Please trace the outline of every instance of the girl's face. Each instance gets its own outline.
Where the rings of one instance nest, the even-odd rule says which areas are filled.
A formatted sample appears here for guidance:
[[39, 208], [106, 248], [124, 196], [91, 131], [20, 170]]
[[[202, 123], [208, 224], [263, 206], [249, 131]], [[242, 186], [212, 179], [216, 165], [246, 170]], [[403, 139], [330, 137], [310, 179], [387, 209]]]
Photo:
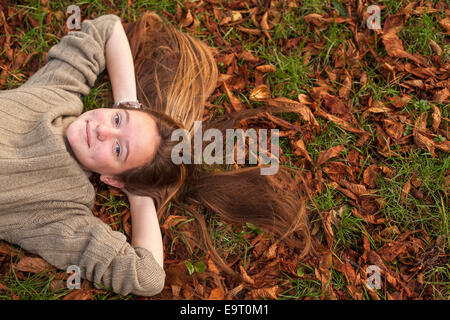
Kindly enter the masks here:
[[112, 185], [107, 179], [129, 169], [141, 166], [152, 159], [159, 145], [160, 139], [155, 120], [148, 114], [135, 110], [102, 108], [89, 111], [82, 114], [67, 128], [66, 135], [73, 152], [78, 160], [85, 169], [101, 174], [101, 180]]

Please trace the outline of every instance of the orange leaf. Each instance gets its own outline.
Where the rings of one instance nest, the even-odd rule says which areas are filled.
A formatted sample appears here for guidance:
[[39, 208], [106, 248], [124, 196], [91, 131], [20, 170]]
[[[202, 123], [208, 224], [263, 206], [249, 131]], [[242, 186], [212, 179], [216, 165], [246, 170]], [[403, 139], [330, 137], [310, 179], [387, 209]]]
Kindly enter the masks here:
[[244, 109], [244, 108], [239, 99], [235, 97], [231, 91], [228, 87], [226, 83], [224, 81], [223, 86], [231, 103], [234, 109], [234, 111], [239, 111]]
[[251, 91], [249, 98], [252, 101], [261, 101], [266, 100], [270, 98], [270, 91], [268, 87], [268, 86], [263, 84], [256, 87]]
[[263, 73], [271, 72], [275, 72], [276, 70], [276, 69], [273, 65], [269, 65], [268, 64], [264, 65], [261, 65], [256, 67], [256, 71], [257, 70]]
[[412, 179], [408, 179], [408, 180], [403, 187], [401, 193], [401, 203], [404, 203], [410, 191], [411, 187], [411, 183], [410, 180]]
[[306, 149], [305, 145], [302, 139], [298, 139], [295, 143], [296, 150], [293, 152], [297, 154], [298, 151], [299, 155], [304, 156], [309, 163], [313, 164], [313, 161], [310, 156]]
[[363, 130], [355, 128], [349, 124], [344, 120], [340, 118], [333, 115], [329, 114], [324, 111], [320, 109], [319, 108], [316, 112], [316, 114], [325, 118], [331, 121], [340, 126], [344, 129], [351, 132], [358, 133], [366, 133]]
[[325, 151], [320, 152], [317, 160], [316, 167], [318, 167], [322, 164], [326, 162], [328, 160], [333, 157], [335, 157], [341, 152], [344, 150], [344, 146], [343, 145], [340, 145], [333, 147]]
[[220, 288], [216, 288], [212, 289], [210, 294], [208, 298], [210, 300], [223, 300], [224, 298], [224, 293], [222, 289]]

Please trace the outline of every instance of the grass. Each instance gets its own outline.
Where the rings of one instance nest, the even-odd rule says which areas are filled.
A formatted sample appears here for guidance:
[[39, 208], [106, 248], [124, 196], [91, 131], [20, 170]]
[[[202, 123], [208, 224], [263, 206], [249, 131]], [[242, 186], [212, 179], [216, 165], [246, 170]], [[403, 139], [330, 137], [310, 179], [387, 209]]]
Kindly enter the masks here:
[[0, 300], [12, 300], [15, 298], [21, 300], [56, 300], [61, 298], [68, 294], [71, 290], [64, 287], [54, 290], [51, 289], [51, 284], [54, 279], [55, 275], [48, 276], [46, 273], [27, 274], [25, 279], [19, 279], [13, 268], [11, 272], [7, 277], [0, 277], [2, 283], [14, 292], [15, 296], [12, 296], [6, 292], [0, 293]]
[[[448, 203], [448, 195], [444, 186], [445, 173], [450, 169], [450, 160], [447, 156], [442, 159], [436, 158], [432, 158], [419, 149], [409, 153], [406, 157], [402, 158], [393, 157], [388, 165], [395, 167], [397, 171], [396, 175], [392, 179], [387, 178], [379, 180], [380, 184], [379, 194], [386, 200], [385, 210], [383, 212], [388, 219], [399, 227], [405, 228], [409, 230], [416, 230], [425, 229], [430, 237], [434, 238], [440, 235], [445, 235], [448, 231], [448, 219], [445, 213], [446, 210], [445, 203]], [[415, 172], [420, 176], [422, 185], [418, 188], [431, 199], [430, 203], [417, 199], [410, 195], [403, 204], [400, 200], [401, 190], [406, 182]], [[448, 240], [444, 248], [450, 249]]]
[[[374, 149], [369, 147], [375, 139], [376, 132], [372, 117], [360, 118], [368, 96], [374, 100], [385, 101], [405, 91], [397, 82], [389, 82], [381, 73], [381, 66], [377, 64], [371, 54], [367, 54], [360, 60], [360, 67], [367, 73], [367, 83], [361, 84], [358, 78], [354, 79], [348, 100], [355, 108], [354, 114], [364, 130], [372, 133], [369, 142], [361, 148], [354, 146], [358, 136], [342, 129], [332, 122], [317, 118], [323, 130], [306, 147], [313, 161], [317, 160], [319, 153], [337, 145], [345, 145], [340, 158], [344, 158], [354, 147], [365, 157], [360, 174], [370, 164], [377, 163], [387, 166], [395, 171], [393, 178], [377, 177], [377, 195], [385, 200], [385, 208], [378, 214], [387, 219], [387, 226], [396, 226], [400, 230], [425, 230], [430, 239], [443, 238], [442, 248], [448, 252], [450, 245], [448, 219], [448, 194], [444, 184], [445, 175], [450, 169], [449, 156], [437, 150], [437, 157], [432, 158], [426, 150], [413, 150], [398, 157], [383, 158], [381, 163]], [[310, 89], [317, 85], [313, 70], [326, 77], [325, 69], [334, 69], [333, 52], [342, 45], [347, 49], [347, 42], [354, 37], [347, 25], [342, 23], [332, 23], [325, 29], [317, 32], [305, 23], [303, 16], [313, 13], [325, 14], [335, 9], [346, 15], [345, 7], [340, 1], [304, 0], [298, 8], [285, 8], [279, 22], [269, 31], [272, 40], [250, 35], [247, 41], [235, 26], [221, 28], [223, 38], [227, 41], [241, 43], [244, 49], [276, 67], [276, 71], [266, 76], [273, 97], [286, 97], [296, 100], [299, 94], [307, 94]], [[443, 48], [443, 61], [449, 61], [450, 47], [437, 20], [444, 17], [443, 13], [426, 13], [422, 16], [412, 16], [399, 34], [407, 52], [428, 57], [434, 53], [429, 43], [433, 40]], [[225, 225], [216, 215], [209, 215], [207, 222], [213, 244], [222, 258], [242, 257], [244, 269], [252, 260], [252, 246], [248, 238], [261, 232], [258, 226], [246, 225], [240, 227]], [[53, 31], [60, 30], [62, 21], [53, 20], [50, 26], [45, 25], [45, 16], [41, 13], [41, 0], [29, 0], [17, 5], [23, 12], [39, 22], [39, 26], [34, 29], [29, 22], [19, 34], [13, 35], [26, 53], [37, 52], [40, 61], [47, 50], [59, 41]], [[0, 276], [0, 282], [12, 289], [20, 299], [59, 299], [71, 292], [66, 289], [51, 291], [50, 286], [53, 278], [44, 274], [27, 274], [25, 279], [19, 278], [14, 270], [6, 276]], [[338, 226], [333, 225], [335, 240], [333, 249], [337, 254], [345, 249], [360, 250], [364, 235], [368, 237], [373, 249], [379, 248], [380, 243], [366, 232], [368, 223], [352, 214], [350, 205], [343, 212]], [[313, 267], [299, 261], [297, 277], [284, 272], [279, 282], [289, 282], [288, 288], [279, 294], [280, 299], [314, 298], [319, 299], [325, 290], [315, 276]], [[186, 212], [187, 220], [170, 228], [173, 238], [169, 248], [169, 255], [182, 246], [186, 251], [184, 263], [190, 275], [204, 272], [205, 252], [198, 248], [186, 232], [195, 222], [190, 214]], [[150, 1], [134, 0], [131, 8], [126, 8], [127, 1], [116, 1], [116, 7], [126, 20], [134, 20], [145, 10], [175, 14], [177, 4], [182, 5], [180, 1]], [[448, 264], [431, 266], [424, 274], [424, 284], [430, 285], [434, 299], [449, 299], [450, 269]], [[49, 1], [49, 10], [65, 12], [69, 5], [76, 4], [81, 7], [84, 16], [104, 14], [111, 10], [103, 1]], [[337, 210], [347, 204], [348, 198], [338, 190], [326, 186], [323, 193], [313, 198], [320, 211]], [[96, 85], [83, 100], [85, 111], [106, 106], [109, 102], [108, 93], [111, 89], [109, 82], [97, 81]], [[426, 195], [425, 200], [416, 199], [411, 194], [401, 203], [401, 191], [405, 183], [415, 173], [419, 175], [422, 183], [418, 189]], [[419, 96], [413, 96], [412, 100], [402, 109], [415, 118], [423, 112], [431, 112], [429, 103]], [[303, 52], [306, 37], [317, 42], [326, 41], [323, 49], [306, 64]], [[282, 165], [294, 167], [300, 158], [295, 154], [288, 138], [280, 137], [280, 145], [287, 162]], [[397, 14], [409, 1], [381, 0], [378, 4], [387, 6], [382, 12], [382, 26], [387, 14]], [[22, 70], [9, 70], [4, 89], [16, 88], [27, 79]], [[343, 275], [332, 267], [330, 285], [348, 294], [347, 284]], [[120, 206], [127, 206], [113, 195], [105, 198], [103, 204], [111, 215], [118, 215]], [[221, 94], [212, 103], [218, 107], [214, 111], [217, 116], [224, 114], [223, 102], [228, 102], [227, 94]], [[300, 38], [297, 49], [287, 52], [281, 49], [285, 39]], [[106, 291], [95, 294], [95, 299], [131, 299]], [[308, 208], [312, 215], [312, 225], [322, 225], [315, 206], [308, 204]], [[379, 36], [373, 49], [382, 57], [387, 56]], [[212, 44], [212, 36], [200, 33], [207, 30], [201, 26], [196, 30], [202, 40]], [[257, 107], [257, 103], [247, 100], [247, 88], [236, 96], [253, 107]], [[443, 116], [449, 118], [448, 105], [436, 104]], [[299, 119], [295, 114], [281, 114], [281, 118], [293, 122]], [[342, 84], [328, 79], [336, 94]], [[0, 292], [0, 299], [11, 299], [7, 292]], [[255, 28], [249, 19], [241, 26]], [[412, 126], [406, 126], [405, 135], [412, 133]], [[0, 58], [6, 58], [5, 49], [0, 52]], [[317, 232], [318, 238], [323, 237], [321, 227]], [[197, 15], [200, 21], [205, 21], [205, 15]], [[363, 299], [369, 299], [368, 293], [364, 290]], [[219, 70], [224, 73], [227, 69], [219, 66]], [[384, 293], [380, 293], [380, 298], [385, 298]]]

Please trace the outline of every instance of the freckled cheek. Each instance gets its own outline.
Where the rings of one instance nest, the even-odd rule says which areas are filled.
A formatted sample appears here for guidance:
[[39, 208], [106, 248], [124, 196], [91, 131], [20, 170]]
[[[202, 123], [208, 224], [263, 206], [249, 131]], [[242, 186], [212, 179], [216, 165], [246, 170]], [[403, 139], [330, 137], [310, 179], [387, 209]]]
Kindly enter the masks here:
[[98, 163], [99, 164], [104, 164], [109, 162], [111, 158], [111, 151], [109, 148], [105, 147], [102, 146], [100, 149], [95, 150], [93, 157], [94, 161]]
[[92, 114], [92, 118], [98, 123], [100, 123], [104, 124], [108, 122], [110, 116], [108, 112], [104, 112], [106, 111], [103, 109], [94, 109]]

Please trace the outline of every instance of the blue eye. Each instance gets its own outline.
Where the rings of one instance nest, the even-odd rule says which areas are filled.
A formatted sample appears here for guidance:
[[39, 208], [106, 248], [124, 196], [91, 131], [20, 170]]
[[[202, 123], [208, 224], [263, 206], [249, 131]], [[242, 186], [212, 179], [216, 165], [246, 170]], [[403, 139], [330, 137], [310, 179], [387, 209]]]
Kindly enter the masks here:
[[118, 126], [120, 122], [120, 118], [118, 112], [114, 118], [115, 119], [117, 119], [117, 122], [116, 120], [114, 121], [117, 126]]
[[120, 145], [117, 144], [115, 149], [117, 157], [119, 157], [120, 153], [120, 149], [121, 151], [120, 146]]

